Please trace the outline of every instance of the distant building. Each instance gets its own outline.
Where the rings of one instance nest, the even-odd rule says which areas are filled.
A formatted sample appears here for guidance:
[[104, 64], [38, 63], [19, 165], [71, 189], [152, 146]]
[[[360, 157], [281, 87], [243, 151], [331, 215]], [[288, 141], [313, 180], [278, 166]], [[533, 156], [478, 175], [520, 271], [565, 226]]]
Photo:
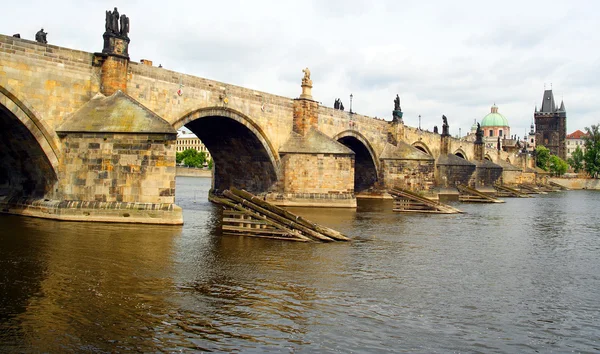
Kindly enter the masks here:
[[491, 108], [491, 112], [485, 116], [482, 120], [480, 125], [483, 132], [483, 138], [484, 144], [488, 147], [497, 147], [498, 137], [501, 141], [505, 139], [510, 139], [510, 127], [507, 118], [498, 112], [498, 107], [494, 104]]
[[566, 136], [567, 155], [567, 159], [571, 157], [573, 153], [576, 149], [578, 145], [583, 152], [585, 152], [584, 138], [587, 134], [580, 130], [576, 130], [576, 131]]
[[552, 90], [545, 90], [541, 107], [539, 112], [536, 105], [534, 116], [535, 124], [535, 139], [537, 145], [542, 145], [550, 150], [551, 153], [563, 159], [567, 159], [566, 146], [566, 121], [567, 115], [563, 101], [558, 109], [556, 106]]
[[530, 130], [529, 133], [527, 137], [527, 151], [532, 152], [535, 150], [536, 146], [536, 141], [535, 136], [536, 138], [535, 130], [535, 126], [533, 120], [530, 126]]
[[194, 149], [200, 152], [205, 152], [207, 161], [212, 160], [210, 153], [204, 145], [196, 135], [190, 132], [183, 130], [178, 132], [176, 143], [176, 152], [182, 152], [188, 149]]

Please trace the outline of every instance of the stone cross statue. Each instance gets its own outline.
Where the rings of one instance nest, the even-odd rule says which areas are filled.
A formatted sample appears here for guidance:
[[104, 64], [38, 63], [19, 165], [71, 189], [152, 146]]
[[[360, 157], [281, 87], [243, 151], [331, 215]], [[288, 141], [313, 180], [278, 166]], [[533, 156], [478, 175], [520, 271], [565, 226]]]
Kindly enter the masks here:
[[47, 44], [47, 40], [46, 36], [47, 34], [48, 33], [44, 32], [43, 27], [41, 30], [37, 32], [35, 36], [35, 40], [40, 43]]

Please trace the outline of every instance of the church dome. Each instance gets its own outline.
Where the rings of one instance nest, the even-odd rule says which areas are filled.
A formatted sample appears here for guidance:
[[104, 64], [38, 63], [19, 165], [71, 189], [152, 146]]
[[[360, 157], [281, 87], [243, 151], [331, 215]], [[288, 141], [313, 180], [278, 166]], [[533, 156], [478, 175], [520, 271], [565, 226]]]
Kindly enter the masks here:
[[507, 127], [509, 126], [508, 121], [502, 114], [498, 113], [498, 107], [494, 104], [491, 108], [491, 113], [487, 114], [483, 119], [481, 125], [481, 127]]

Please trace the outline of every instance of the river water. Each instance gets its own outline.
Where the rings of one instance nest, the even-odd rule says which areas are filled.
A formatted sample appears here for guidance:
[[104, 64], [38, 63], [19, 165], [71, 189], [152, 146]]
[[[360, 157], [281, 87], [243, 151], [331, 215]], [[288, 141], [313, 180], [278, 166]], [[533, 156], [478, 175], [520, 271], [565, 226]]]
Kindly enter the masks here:
[[600, 192], [586, 191], [559, 192], [528, 199], [506, 199], [506, 203], [490, 205], [459, 204], [465, 215], [406, 215], [392, 212], [392, 201], [359, 201], [358, 210], [316, 209], [292, 209], [310, 220], [338, 229], [353, 238], [351, 243], [307, 244], [249, 238], [220, 236], [219, 209], [207, 201], [210, 179], [180, 177], [177, 181], [177, 203], [184, 208], [184, 227], [167, 227], [60, 222], [0, 214], [0, 352], [249, 352], [424, 353], [469, 352], [492, 353], [562, 352], [600, 352]]

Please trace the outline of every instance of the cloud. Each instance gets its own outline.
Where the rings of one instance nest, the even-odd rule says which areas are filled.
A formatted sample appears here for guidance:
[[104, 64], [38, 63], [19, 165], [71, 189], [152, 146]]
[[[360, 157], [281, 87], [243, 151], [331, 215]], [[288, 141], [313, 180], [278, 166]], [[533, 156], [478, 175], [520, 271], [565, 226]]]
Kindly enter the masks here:
[[[483, 119], [494, 102], [509, 120], [513, 132], [520, 134], [529, 128], [535, 105], [540, 103], [545, 84], [552, 83], [557, 101], [564, 97], [567, 109], [569, 132], [598, 122], [600, 113], [595, 102], [600, 93], [600, 84], [595, 80], [600, 71], [599, 22], [596, 18], [600, 4], [594, 1], [567, 2], [527, 1], [508, 0], [495, 4], [478, 1], [435, 1], [421, 2], [346, 0], [313, 1], [232, 0], [225, 3], [212, 1], [182, 1], [166, 3], [154, 0], [138, 1], [131, 0], [118, 3], [119, 11], [131, 17], [130, 52], [132, 60], [149, 59], [172, 70], [289, 97], [297, 97], [300, 92], [301, 69], [308, 66], [312, 70], [314, 98], [331, 107], [338, 96], [349, 108], [349, 94], [353, 94], [353, 109], [359, 113], [391, 119], [394, 95], [400, 94], [406, 123], [418, 125], [418, 115], [427, 126], [439, 125], [442, 113], [448, 116], [452, 134], [467, 132], [475, 119]], [[90, 52], [101, 50], [105, 11], [113, 8], [115, 3], [107, 1], [56, 0], [52, 2], [25, 0], [13, 4], [0, 23], [0, 33], [7, 34], [19, 33], [30, 40], [41, 26], [47, 31], [50, 43]]]

